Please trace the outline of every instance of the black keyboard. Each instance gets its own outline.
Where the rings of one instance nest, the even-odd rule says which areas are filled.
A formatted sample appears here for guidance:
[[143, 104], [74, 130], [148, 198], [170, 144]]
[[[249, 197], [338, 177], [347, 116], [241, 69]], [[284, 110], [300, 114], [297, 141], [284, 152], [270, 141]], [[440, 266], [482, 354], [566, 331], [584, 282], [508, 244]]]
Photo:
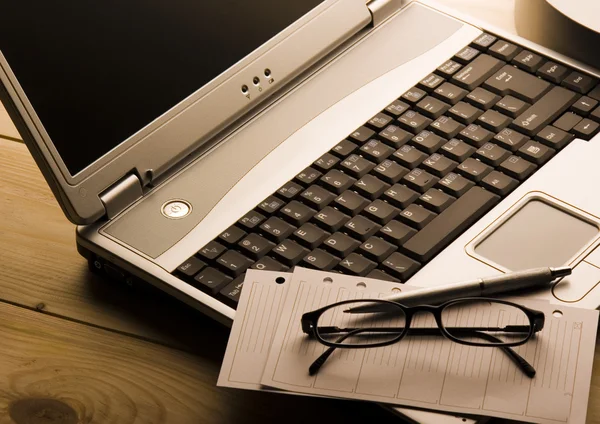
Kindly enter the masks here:
[[600, 125], [600, 86], [595, 78], [488, 34], [483, 34], [393, 102], [270, 196], [181, 265], [174, 274], [190, 284], [236, 308], [246, 269], [286, 271], [298, 266], [370, 277], [403, 283], [576, 137], [588, 140], [598, 132]]

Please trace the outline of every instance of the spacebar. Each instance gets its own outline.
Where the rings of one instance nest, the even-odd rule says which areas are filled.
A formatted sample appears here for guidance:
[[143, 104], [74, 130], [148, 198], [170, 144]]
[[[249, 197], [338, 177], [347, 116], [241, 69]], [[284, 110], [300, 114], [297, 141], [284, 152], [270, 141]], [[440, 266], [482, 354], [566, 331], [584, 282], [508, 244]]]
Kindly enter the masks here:
[[493, 194], [480, 187], [473, 187], [427, 225], [404, 244], [403, 249], [406, 254], [421, 262], [427, 262], [494, 206], [500, 200], [499, 196]]

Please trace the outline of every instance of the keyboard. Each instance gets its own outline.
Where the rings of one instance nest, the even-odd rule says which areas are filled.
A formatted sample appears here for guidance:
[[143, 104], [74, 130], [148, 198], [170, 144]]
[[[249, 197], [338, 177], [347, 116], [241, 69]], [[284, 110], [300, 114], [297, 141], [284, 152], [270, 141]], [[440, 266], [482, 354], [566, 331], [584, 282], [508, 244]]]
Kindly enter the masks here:
[[246, 269], [285, 271], [300, 266], [403, 283], [576, 137], [589, 141], [600, 129], [600, 86], [597, 79], [490, 34], [482, 34], [386, 107], [262, 202], [173, 271], [176, 276], [234, 308], [237, 306]]

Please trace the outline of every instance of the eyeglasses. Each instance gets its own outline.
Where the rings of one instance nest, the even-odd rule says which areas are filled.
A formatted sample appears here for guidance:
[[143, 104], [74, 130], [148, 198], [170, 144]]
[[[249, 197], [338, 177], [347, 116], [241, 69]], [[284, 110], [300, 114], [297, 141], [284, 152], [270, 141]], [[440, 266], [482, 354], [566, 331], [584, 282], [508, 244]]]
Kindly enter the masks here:
[[[423, 305], [407, 307], [397, 303], [381, 299], [346, 300], [303, 314], [301, 321], [303, 332], [316, 339], [329, 348], [310, 365], [308, 374], [315, 375], [336, 348], [350, 349], [383, 347], [396, 343], [406, 336], [443, 336], [457, 343], [471, 346], [490, 347], [499, 347], [530, 379], [535, 376], [535, 368], [510, 347], [524, 344], [543, 328], [545, 319], [543, 312], [527, 308], [511, 302], [486, 298], [462, 298], [449, 301], [437, 306]], [[430, 312], [434, 316], [434, 321], [419, 318], [413, 319], [418, 312]], [[352, 313], [348, 311], [359, 307], [363, 309], [380, 310], [380, 312], [366, 312]]]

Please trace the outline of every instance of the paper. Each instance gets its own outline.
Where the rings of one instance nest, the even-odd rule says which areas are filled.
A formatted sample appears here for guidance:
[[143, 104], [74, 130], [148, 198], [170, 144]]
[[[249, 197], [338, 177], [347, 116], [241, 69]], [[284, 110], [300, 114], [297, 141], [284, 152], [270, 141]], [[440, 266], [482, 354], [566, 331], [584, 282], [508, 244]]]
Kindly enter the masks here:
[[[372, 349], [338, 349], [316, 376], [308, 376], [308, 366], [327, 348], [303, 333], [299, 324], [302, 313], [345, 299], [386, 297], [395, 285], [386, 282], [296, 268], [290, 283], [261, 383], [270, 387], [307, 394], [373, 401], [467, 414], [493, 416], [524, 421], [548, 423], [585, 423], [598, 317], [597, 311], [566, 307], [528, 300], [520, 301], [524, 305], [544, 312], [546, 316], [545, 328], [525, 345], [513, 348], [538, 370], [534, 379], [527, 378], [498, 348], [464, 346], [442, 338], [408, 337], [394, 345]], [[324, 282], [325, 275], [332, 279]]]

